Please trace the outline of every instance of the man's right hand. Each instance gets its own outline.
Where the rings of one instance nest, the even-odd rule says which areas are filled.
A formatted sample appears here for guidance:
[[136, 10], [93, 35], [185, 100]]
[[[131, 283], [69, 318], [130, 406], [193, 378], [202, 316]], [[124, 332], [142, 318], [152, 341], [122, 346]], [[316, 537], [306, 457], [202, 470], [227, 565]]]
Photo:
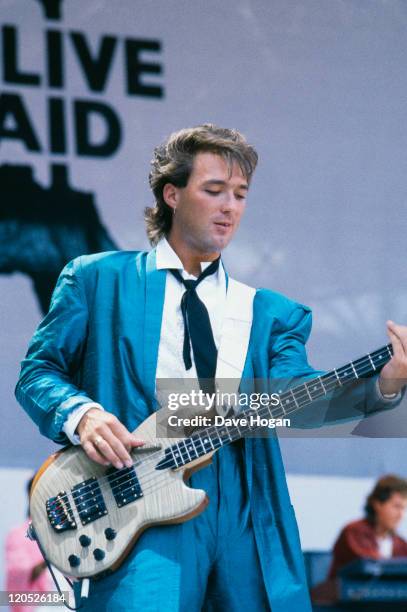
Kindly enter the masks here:
[[79, 422], [76, 431], [79, 435], [81, 444], [88, 457], [94, 461], [102, 465], [108, 465], [112, 464], [118, 469], [133, 466], [133, 461], [129, 453], [133, 447], [139, 447], [146, 443], [130, 433], [126, 428], [114, 415], [98, 408], [90, 408], [83, 416]]

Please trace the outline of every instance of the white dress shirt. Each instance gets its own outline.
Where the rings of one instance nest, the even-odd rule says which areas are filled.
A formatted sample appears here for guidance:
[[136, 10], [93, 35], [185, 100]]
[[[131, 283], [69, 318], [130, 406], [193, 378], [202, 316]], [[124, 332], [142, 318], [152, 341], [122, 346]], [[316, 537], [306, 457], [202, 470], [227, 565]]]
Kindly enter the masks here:
[[381, 558], [386, 559], [391, 559], [393, 552], [393, 539], [391, 535], [387, 535], [385, 536], [376, 536], [376, 541], [377, 541], [379, 553]]
[[[185, 369], [183, 357], [184, 323], [181, 308], [181, 299], [185, 291], [185, 286], [169, 272], [167, 272], [162, 323], [158, 355], [156, 378], [169, 379], [197, 378], [197, 374], [192, 351], [191, 355], [192, 367], [189, 371]], [[203, 279], [196, 288], [197, 295], [207, 308], [216, 347], [219, 348], [226, 300], [226, 276], [222, 265], [220, 265], [217, 272]], [[197, 277], [187, 273], [184, 269], [181, 261], [165, 238], [157, 245], [156, 258], [157, 269], [179, 269], [184, 279], [196, 280]], [[201, 262], [201, 271], [205, 270], [212, 262]]]

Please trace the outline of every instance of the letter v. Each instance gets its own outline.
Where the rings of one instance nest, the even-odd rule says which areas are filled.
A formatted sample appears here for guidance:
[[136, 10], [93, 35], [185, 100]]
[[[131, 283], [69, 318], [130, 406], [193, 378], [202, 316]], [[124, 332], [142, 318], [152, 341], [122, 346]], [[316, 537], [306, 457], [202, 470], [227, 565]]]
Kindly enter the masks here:
[[71, 32], [70, 35], [75, 51], [87, 82], [91, 90], [100, 92], [105, 89], [107, 78], [110, 70], [117, 41], [116, 37], [108, 36], [102, 37], [98, 52], [96, 57], [92, 57], [86, 38], [81, 32]]

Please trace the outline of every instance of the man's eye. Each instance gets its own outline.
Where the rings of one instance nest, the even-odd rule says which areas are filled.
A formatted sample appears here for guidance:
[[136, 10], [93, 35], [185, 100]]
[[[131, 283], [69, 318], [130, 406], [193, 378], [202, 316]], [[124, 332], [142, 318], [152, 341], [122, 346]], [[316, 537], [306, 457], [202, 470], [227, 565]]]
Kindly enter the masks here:
[[213, 195], [217, 195], [221, 193], [220, 191], [215, 191], [207, 189], [205, 191], [209, 194]]
[[236, 194], [236, 198], [239, 200], [243, 200], [247, 197], [244, 195]]

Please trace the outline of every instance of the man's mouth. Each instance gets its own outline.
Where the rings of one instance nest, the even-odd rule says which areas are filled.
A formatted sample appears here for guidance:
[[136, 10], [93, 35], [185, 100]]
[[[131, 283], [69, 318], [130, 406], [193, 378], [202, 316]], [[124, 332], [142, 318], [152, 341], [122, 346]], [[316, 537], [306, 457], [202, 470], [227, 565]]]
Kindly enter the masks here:
[[232, 224], [230, 222], [226, 222], [227, 221], [223, 222], [215, 222], [215, 224], [220, 226], [223, 227], [227, 228], [231, 227]]

